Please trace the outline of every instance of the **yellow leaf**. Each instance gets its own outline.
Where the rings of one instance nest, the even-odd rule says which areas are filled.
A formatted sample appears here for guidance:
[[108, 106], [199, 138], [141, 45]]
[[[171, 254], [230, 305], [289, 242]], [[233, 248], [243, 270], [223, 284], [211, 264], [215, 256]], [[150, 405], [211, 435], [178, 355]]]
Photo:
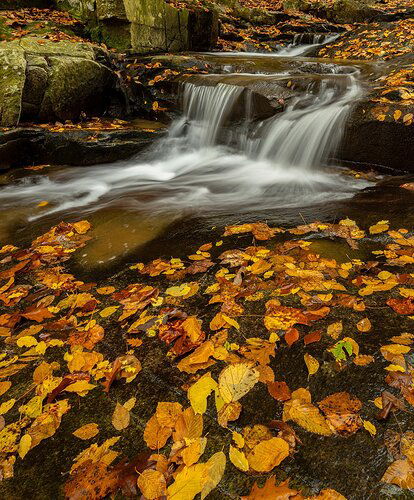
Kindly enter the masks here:
[[111, 286], [107, 286], [109, 287], [101, 287], [97, 289], [96, 290], [97, 293], [101, 295], [109, 295], [116, 291], [115, 287]]
[[183, 410], [181, 404], [177, 402], [161, 402], [157, 404], [156, 415], [158, 421], [161, 426], [174, 427], [178, 419], [181, 415]]
[[403, 345], [399, 344], [391, 344], [383, 346], [379, 349], [382, 351], [385, 351], [392, 354], [404, 354], [408, 353], [411, 349], [410, 346]]
[[47, 201], [42, 201], [38, 203], [37, 207], [43, 207], [49, 205], [49, 202]]
[[367, 318], [363, 318], [357, 323], [357, 327], [358, 331], [366, 333], [364, 332], [366, 332], [370, 331], [372, 327], [370, 320]]
[[73, 224], [73, 227], [78, 234], [85, 234], [90, 229], [91, 225], [88, 221], [84, 220], [83, 220]]
[[185, 283], [181, 285], [168, 288], [167, 289], [165, 293], [174, 297], [180, 297], [185, 296], [191, 291], [191, 287], [187, 284], [186, 285]]
[[222, 452], [218, 452], [213, 455], [210, 458], [206, 463], [207, 472], [206, 470], [207, 479], [204, 484], [201, 493], [201, 500], [202, 500], [218, 485], [221, 480], [225, 470], [226, 464], [226, 455]]
[[333, 434], [325, 419], [316, 407], [310, 403], [302, 401], [298, 399], [294, 399], [285, 403], [283, 417], [284, 421], [292, 420], [305, 429], [316, 434], [328, 436]]
[[4, 393], [8, 391], [11, 386], [12, 385], [10, 381], [3, 381], [1, 382], [0, 383], [0, 396], [4, 394]]
[[385, 370], [393, 372], [404, 372], [406, 371], [405, 368], [399, 365], [393, 364], [388, 365], [390, 366], [385, 367]]
[[128, 400], [128, 401], [123, 404], [123, 406], [126, 410], [131, 411], [135, 405], [136, 403], [136, 399], [137, 398], [133, 397]]
[[79, 439], [86, 440], [90, 439], [96, 436], [99, 432], [99, 428], [97, 424], [95, 423], [90, 423], [82, 426], [73, 432], [73, 435], [79, 438]]
[[101, 311], [99, 313], [102, 318], [106, 318], [110, 316], [116, 312], [118, 310], [119, 306], [109, 306], [111, 307], [107, 307]]
[[249, 470], [249, 464], [246, 457], [244, 453], [231, 445], [230, 444], [229, 455], [230, 460], [235, 467], [245, 472]]
[[222, 318], [226, 321], [225, 322], [234, 327], [238, 330], [240, 329], [240, 326], [238, 322], [232, 318], [224, 314], [222, 314]]
[[402, 114], [401, 110], [395, 110], [394, 114], [393, 115], [395, 121], [398, 121], [399, 119], [402, 115]]
[[259, 372], [248, 363], [239, 363], [237, 364], [230, 365], [223, 369], [219, 376], [219, 386], [220, 394], [224, 401], [224, 402], [229, 403], [238, 400], [250, 391], [258, 381], [259, 377]]
[[146, 499], [150, 500], [154, 500], [160, 497], [165, 497], [166, 493], [166, 482], [165, 478], [163, 474], [157, 470], [151, 469], [146, 469], [140, 475], [137, 480], [137, 484], [143, 495]]
[[116, 430], [120, 431], [128, 427], [128, 426], [130, 422], [130, 412], [123, 406], [117, 402], [116, 405], [114, 412], [112, 416], [112, 424], [115, 428]]
[[377, 408], [382, 409], [383, 409], [382, 397], [378, 397], [374, 399], [373, 402]]
[[389, 227], [389, 221], [387, 220], [383, 220], [385, 221], [380, 221], [376, 224], [370, 227], [369, 230], [370, 234], [378, 234], [383, 232], [388, 231]]
[[381, 481], [389, 483], [398, 485], [402, 488], [409, 489], [414, 489], [414, 465], [408, 460], [397, 460], [392, 463], [389, 466], [382, 477]]
[[19, 411], [27, 416], [31, 418], [35, 418], [37, 417], [42, 413], [43, 399], [41, 396], [35, 396], [25, 405], [23, 405], [19, 407]]
[[183, 461], [186, 466], [190, 466], [198, 462], [201, 456], [204, 452], [207, 442], [207, 438], [203, 437], [198, 437], [200, 438], [196, 438], [189, 443], [188, 446], [181, 451], [181, 456]]
[[310, 354], [306, 353], [304, 356], [304, 360], [308, 370], [309, 374], [310, 375], [311, 375], [315, 374], [318, 370], [320, 365], [317, 359], [316, 359], [312, 356]]
[[327, 333], [335, 340], [337, 340], [342, 332], [343, 330], [343, 325], [342, 321], [338, 321], [329, 325], [327, 329]]
[[88, 383], [86, 380], [81, 380], [67, 386], [65, 390], [66, 391], [71, 392], [75, 392], [82, 396], [86, 395], [87, 392], [95, 388], [97, 386]]
[[185, 466], [177, 475], [174, 482], [168, 487], [167, 495], [168, 500], [193, 500], [195, 496], [201, 492], [207, 479], [205, 475], [207, 469], [205, 464], [196, 464], [189, 467]]
[[30, 347], [35, 346], [39, 343], [38, 342], [35, 337], [31, 336], [25, 336], [20, 338], [19, 338], [16, 343], [18, 346], [19, 347]]
[[407, 113], [409, 114], [404, 115], [403, 119], [403, 123], [406, 125], [411, 125], [413, 121], [413, 114], [411, 113]]
[[372, 435], [370, 436], [375, 436], [377, 432], [377, 430], [375, 426], [369, 421], [365, 420], [363, 420], [363, 425], [366, 430]]
[[14, 398], [5, 402], [0, 405], [0, 415], [6, 414], [14, 405], [16, 401]]
[[241, 433], [234, 431], [232, 433], [232, 438], [238, 448], [243, 448], [245, 444], [245, 440]]
[[247, 458], [249, 466], [254, 470], [258, 472], [268, 472], [281, 463], [289, 454], [289, 445], [283, 438], [275, 437], [268, 440], [262, 441], [255, 446], [249, 454]]
[[414, 289], [404, 288], [399, 288], [399, 291], [402, 296], [406, 298], [413, 298], [414, 296]]
[[18, 453], [22, 460], [31, 448], [32, 440], [31, 436], [28, 434], [24, 434], [19, 442]]
[[211, 377], [210, 373], [207, 373], [191, 386], [188, 391], [188, 397], [190, 402], [193, 409], [196, 414], [204, 414], [207, 408], [207, 399], [211, 392], [216, 389], [217, 385], [216, 381]]

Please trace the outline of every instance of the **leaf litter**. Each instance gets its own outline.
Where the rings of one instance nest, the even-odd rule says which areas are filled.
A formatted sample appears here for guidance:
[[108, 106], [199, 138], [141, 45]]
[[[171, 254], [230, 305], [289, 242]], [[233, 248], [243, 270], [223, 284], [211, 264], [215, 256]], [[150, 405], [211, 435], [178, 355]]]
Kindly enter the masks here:
[[[149, 498], [185, 499], [204, 498], [217, 488], [228, 470], [246, 477], [245, 486], [236, 493], [244, 498], [346, 498], [325, 483], [312, 491], [280, 475], [285, 465], [294, 463], [296, 454], [303, 451], [306, 435], [322, 436], [328, 442], [364, 432], [380, 448], [388, 445], [383, 436], [392, 415], [399, 420], [414, 404], [414, 371], [411, 354], [414, 335], [405, 331], [414, 317], [414, 237], [405, 229], [392, 230], [388, 221], [380, 221], [365, 232], [353, 221], [346, 219], [336, 224], [316, 222], [290, 229], [272, 228], [261, 222], [225, 227], [226, 248], [207, 242], [184, 259], [175, 258], [135, 264], [126, 273], [129, 283], [84, 283], [68, 272], [64, 263], [89, 241], [90, 224], [86, 221], [58, 224], [25, 248], [6, 246], [0, 249], [0, 325], [4, 349], [0, 357], [0, 473], [2, 480], [10, 480], [41, 442], [62, 439], [61, 423], [80, 413], [79, 424], [71, 429], [74, 450], [84, 441], [95, 441], [72, 456], [72, 465], [61, 485], [67, 498], [101, 498], [117, 492]], [[177, 401], [154, 400], [143, 416], [140, 402], [144, 397], [136, 387], [141, 377], [146, 377], [146, 364], [152, 350], [162, 351]], [[394, 439], [399, 451], [375, 480], [407, 489], [414, 488], [414, 441], [410, 430], [401, 428]], [[348, 374], [355, 370], [367, 370], [374, 365], [384, 374], [374, 400], [367, 399], [364, 387], [332, 391], [321, 396], [315, 382], [331, 373]], [[310, 234], [337, 239], [355, 250], [367, 238], [380, 238], [370, 261], [350, 257], [346, 262], [320, 256], [303, 236]], [[379, 328], [375, 308], [402, 321], [386, 341], [376, 335]], [[124, 453], [122, 437], [132, 429], [140, 434], [143, 444], [136, 448], [134, 457]], [[97, 423], [81, 416], [88, 401], [107, 401], [103, 414], [96, 408]], [[249, 415], [259, 396], [261, 405], [255, 409], [257, 420], [248, 424], [243, 415]], [[273, 419], [261, 418], [260, 407], [273, 408]], [[239, 246], [246, 234], [255, 237], [255, 245]], [[282, 371], [291, 356], [296, 370]], [[117, 332], [116, 348], [104, 348]], [[157, 390], [149, 385], [145, 391], [157, 398]], [[137, 418], [146, 420], [143, 429], [137, 428]], [[264, 474], [265, 482], [249, 480]], [[290, 376], [297, 370], [301, 378]]]

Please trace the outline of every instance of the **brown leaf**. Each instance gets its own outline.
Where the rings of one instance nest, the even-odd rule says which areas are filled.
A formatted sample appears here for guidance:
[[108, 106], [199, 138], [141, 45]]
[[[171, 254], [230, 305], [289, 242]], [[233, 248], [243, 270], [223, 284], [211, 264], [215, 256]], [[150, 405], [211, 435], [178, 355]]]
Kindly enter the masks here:
[[291, 392], [286, 382], [282, 381], [279, 382], [277, 381], [273, 382], [269, 382], [267, 385], [269, 393], [272, 397], [278, 401], [282, 401], [283, 402], [289, 400], [291, 397]]

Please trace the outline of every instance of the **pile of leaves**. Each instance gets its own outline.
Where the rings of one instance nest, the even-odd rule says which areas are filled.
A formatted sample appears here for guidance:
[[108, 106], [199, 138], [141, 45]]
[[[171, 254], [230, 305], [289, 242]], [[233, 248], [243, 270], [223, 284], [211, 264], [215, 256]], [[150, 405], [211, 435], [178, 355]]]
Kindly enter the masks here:
[[80, 30], [82, 25], [79, 21], [66, 12], [49, 9], [28, 8], [24, 9], [2, 11], [0, 19], [2, 28], [0, 32], [0, 39], [7, 40], [11, 40], [33, 35], [57, 42], [63, 40], [77, 42], [85, 42], [83, 38], [74, 33]]
[[[392, 458], [376, 480], [406, 488], [414, 488], [413, 432], [400, 426], [399, 434], [386, 426], [391, 415], [411, 413], [414, 402], [414, 368], [411, 363], [414, 335], [405, 330], [414, 317], [414, 237], [405, 229], [392, 230], [385, 219], [363, 231], [353, 220], [345, 219], [336, 224], [316, 222], [285, 230], [258, 222], [226, 227], [221, 240], [205, 243], [185, 258], [158, 258], [150, 262], [133, 264], [119, 283], [83, 283], [65, 268], [65, 263], [91, 239], [89, 222], [60, 223], [22, 249], [7, 245], [0, 249], [0, 334], [4, 347], [0, 359], [0, 477], [13, 483], [14, 468], [19, 471], [21, 461], [34, 459], [33, 449], [54, 435], [54, 442], [69, 442], [60, 429], [62, 422], [79, 416], [97, 395], [111, 407], [99, 424], [80, 418], [82, 425], [73, 431], [72, 443], [95, 440], [73, 455], [64, 486], [66, 498], [100, 499], [121, 489], [127, 495], [143, 494], [144, 498], [193, 499], [197, 494], [204, 498], [219, 486], [227, 470], [246, 477], [264, 475], [268, 478], [262, 489], [255, 483], [250, 491], [231, 491], [249, 498], [345, 498], [325, 484], [316, 491], [290, 486], [289, 480], [275, 480], [274, 474], [293, 462], [304, 446], [303, 439], [309, 435], [341, 440], [357, 433], [367, 433], [376, 448], [389, 447]], [[143, 444], [135, 456], [123, 456], [120, 441], [142, 410], [139, 400], [147, 396], [133, 389], [145, 371], [145, 364], [162, 348], [172, 384], [179, 379], [176, 401], [153, 400], [142, 435]], [[340, 388], [321, 397], [317, 382], [330, 373], [352, 374], [353, 370], [371, 370], [375, 364], [384, 382], [374, 387], [374, 398], [366, 399], [363, 385], [356, 395]], [[355, 251], [367, 240], [376, 240], [377, 248], [368, 261], [350, 257], [343, 261], [320, 256], [306, 237], [311, 235], [333, 239]], [[378, 309], [381, 317], [394, 316], [400, 326], [378, 345]], [[259, 423], [239, 425], [244, 413], [256, 412]], [[123, 388], [122, 399], [110, 399], [116, 388]], [[290, 364], [294, 360], [295, 370], [280, 370], [281, 363]], [[260, 414], [273, 407], [271, 421]], [[157, 394], [156, 388], [147, 387], [146, 392]]]
[[410, 19], [404, 19], [391, 24], [383, 24], [377, 23], [366, 25], [359, 29], [352, 31], [345, 36], [321, 49], [318, 55], [324, 57], [346, 59], [354, 59], [371, 60], [378, 59], [389, 60], [399, 56], [411, 53], [414, 45], [414, 21]]

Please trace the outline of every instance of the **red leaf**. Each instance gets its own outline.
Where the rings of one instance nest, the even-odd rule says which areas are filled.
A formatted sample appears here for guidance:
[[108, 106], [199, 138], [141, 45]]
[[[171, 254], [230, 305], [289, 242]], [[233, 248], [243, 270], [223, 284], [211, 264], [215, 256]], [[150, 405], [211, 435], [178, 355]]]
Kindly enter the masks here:
[[299, 339], [299, 331], [295, 328], [290, 328], [290, 329], [286, 331], [284, 338], [289, 347]]

